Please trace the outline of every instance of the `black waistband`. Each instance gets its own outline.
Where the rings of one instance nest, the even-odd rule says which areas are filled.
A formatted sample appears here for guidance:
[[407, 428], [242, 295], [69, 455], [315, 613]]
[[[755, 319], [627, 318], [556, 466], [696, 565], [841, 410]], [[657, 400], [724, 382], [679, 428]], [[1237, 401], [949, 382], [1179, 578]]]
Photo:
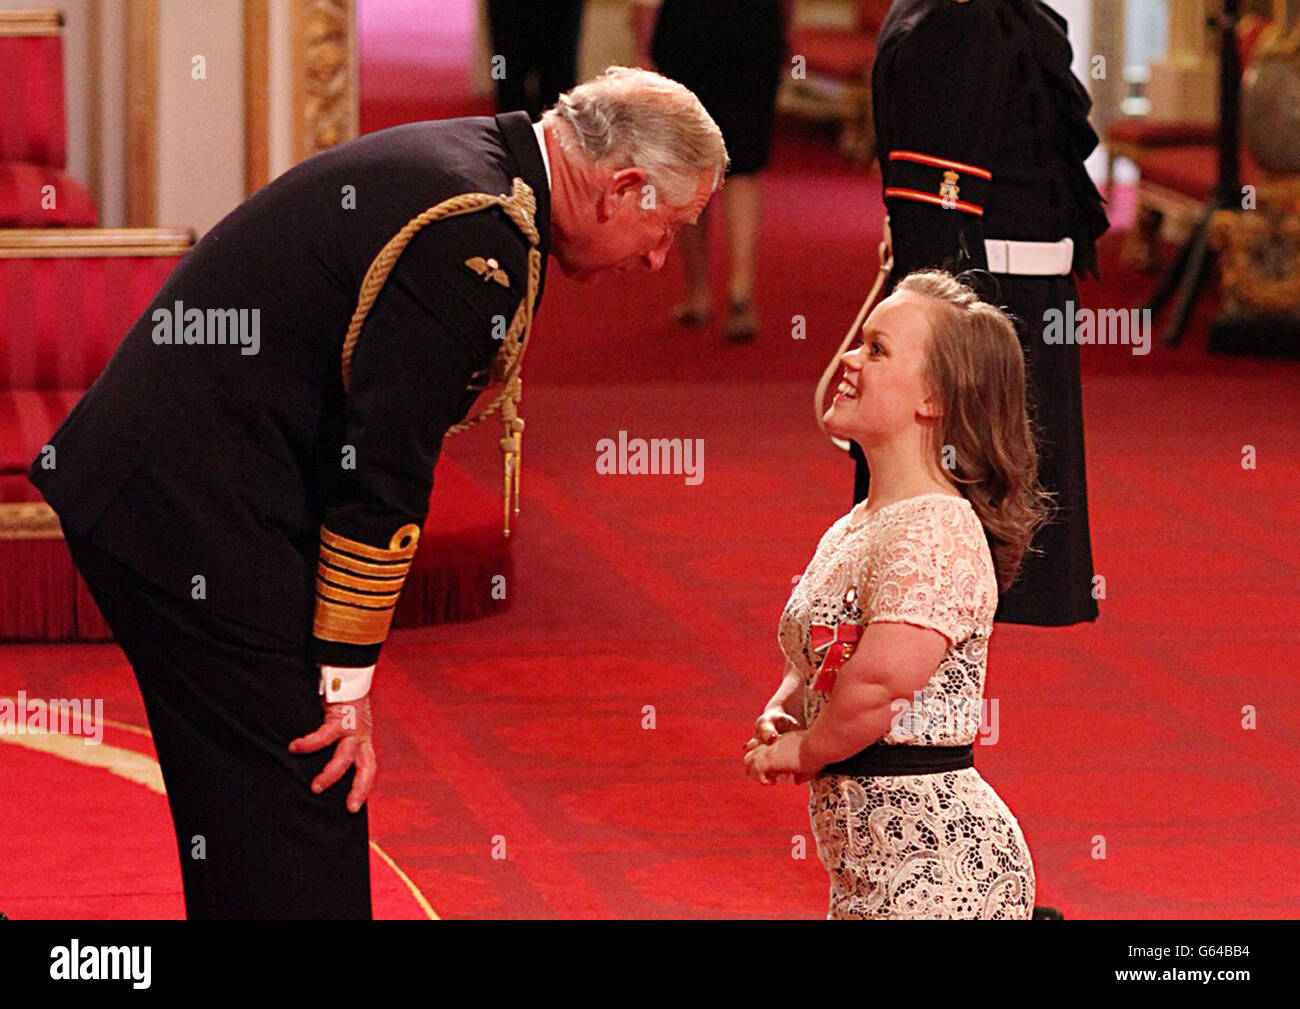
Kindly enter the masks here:
[[820, 773], [863, 777], [938, 773], [974, 767], [973, 745], [938, 747], [907, 745], [889, 745], [877, 743], [842, 761], [825, 766]]

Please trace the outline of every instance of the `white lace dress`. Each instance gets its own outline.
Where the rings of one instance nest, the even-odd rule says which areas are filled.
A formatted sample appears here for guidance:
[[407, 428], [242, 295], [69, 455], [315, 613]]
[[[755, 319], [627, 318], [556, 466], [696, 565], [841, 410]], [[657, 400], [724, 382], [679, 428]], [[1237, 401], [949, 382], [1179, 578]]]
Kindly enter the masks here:
[[[935, 492], [900, 501], [865, 516], [858, 508], [838, 520], [821, 539], [813, 559], [793, 591], [781, 619], [779, 640], [787, 661], [804, 676], [804, 724], [811, 727], [830, 695], [811, 688], [822, 657], [812, 650], [810, 628], [815, 624], [901, 622], [938, 630], [950, 643], [939, 667], [908, 712], [897, 715], [883, 744], [957, 746], [974, 743], [980, 720], [988, 641], [998, 597], [994, 568], [982, 526], [967, 499]], [[974, 768], [939, 773], [868, 777], [821, 774], [811, 784], [810, 819], [820, 859], [830, 875], [830, 918], [1031, 918], [1036, 883], [1031, 857], [1016, 818]]]

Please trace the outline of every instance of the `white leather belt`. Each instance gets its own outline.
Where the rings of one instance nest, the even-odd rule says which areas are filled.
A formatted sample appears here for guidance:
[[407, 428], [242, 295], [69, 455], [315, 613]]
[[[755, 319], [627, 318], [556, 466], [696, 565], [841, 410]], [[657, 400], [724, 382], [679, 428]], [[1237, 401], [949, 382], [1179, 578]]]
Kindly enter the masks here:
[[997, 274], [1032, 275], [1037, 276], [1068, 275], [1072, 272], [1074, 244], [1071, 238], [1065, 238], [1055, 242], [1041, 242], [989, 239], [985, 239], [985, 247], [989, 272]]

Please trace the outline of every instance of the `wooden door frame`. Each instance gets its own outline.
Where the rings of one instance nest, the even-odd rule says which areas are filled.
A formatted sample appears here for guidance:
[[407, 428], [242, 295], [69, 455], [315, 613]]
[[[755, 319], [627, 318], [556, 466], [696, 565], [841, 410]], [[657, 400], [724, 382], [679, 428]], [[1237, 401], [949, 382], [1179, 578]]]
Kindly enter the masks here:
[[[291, 159], [294, 163], [351, 139], [359, 134], [359, 48], [357, 40], [357, 0], [279, 0], [289, 4], [291, 79]], [[271, 163], [270, 135], [271, 5], [278, 0], [244, 0], [245, 118], [245, 191], [249, 195], [270, 181]]]
[[[355, 0], [244, 0], [244, 190], [249, 195], [271, 180], [271, 5], [285, 2], [288, 7], [292, 91], [289, 99], [292, 121], [290, 158], [293, 163], [359, 135], [359, 67]], [[133, 227], [156, 226], [158, 192], [159, 0], [126, 0], [126, 151], [128, 167], [126, 186], [126, 224]]]
[[126, 134], [125, 147], [126, 163], [125, 222], [128, 227], [154, 227], [157, 221], [158, 177], [159, 152], [158, 143], [158, 102], [159, 0], [128, 0], [126, 11], [126, 76], [125, 87], [126, 109]]

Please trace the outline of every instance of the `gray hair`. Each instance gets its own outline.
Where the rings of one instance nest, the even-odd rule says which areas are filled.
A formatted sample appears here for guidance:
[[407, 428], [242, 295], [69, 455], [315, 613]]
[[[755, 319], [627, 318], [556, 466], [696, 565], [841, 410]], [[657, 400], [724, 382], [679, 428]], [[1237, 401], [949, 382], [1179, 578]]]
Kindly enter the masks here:
[[598, 76], [561, 94], [552, 112], [571, 128], [559, 131], [561, 142], [570, 150], [574, 140], [583, 155], [595, 162], [609, 162], [616, 168], [635, 166], [646, 170], [648, 181], [669, 206], [688, 206], [695, 198], [701, 174], [713, 170], [712, 190], [720, 187], [729, 160], [720, 130], [693, 92], [678, 82], [648, 70], [611, 66]]

